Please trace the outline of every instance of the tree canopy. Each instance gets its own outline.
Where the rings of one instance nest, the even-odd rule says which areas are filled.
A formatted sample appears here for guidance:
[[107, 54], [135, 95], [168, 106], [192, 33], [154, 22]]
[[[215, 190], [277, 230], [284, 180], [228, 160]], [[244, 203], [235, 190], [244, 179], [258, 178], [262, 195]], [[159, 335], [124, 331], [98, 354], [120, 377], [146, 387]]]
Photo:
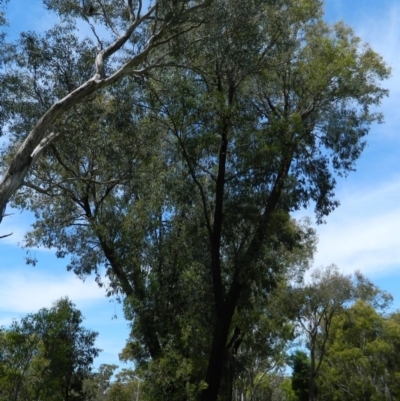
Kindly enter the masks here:
[[[169, 49], [164, 49], [165, 53], [153, 58], [152, 53], [155, 48], [162, 47], [186, 30], [190, 30], [201, 22], [201, 16], [195, 15], [210, 4], [211, 0], [202, 2], [192, 1], [155, 1], [146, 7], [141, 0], [105, 0], [97, 1], [97, 5], [82, 6], [79, 0], [62, 1], [58, 0], [42, 0], [45, 6], [60, 16], [62, 22], [48, 33], [41, 41], [34, 33], [22, 33], [19, 43], [8, 46], [2, 46], [2, 61], [8, 67], [1, 77], [2, 84], [2, 95], [1, 100], [2, 122], [19, 121], [26, 118], [25, 112], [20, 115], [17, 110], [24, 104], [23, 110], [31, 109], [30, 121], [24, 128], [12, 155], [3, 167], [3, 176], [0, 185], [0, 217], [2, 218], [8, 201], [22, 185], [25, 177], [39, 156], [62, 132], [54, 131], [53, 123], [64, 116], [64, 123], [68, 124], [67, 112], [92, 94], [117, 82], [127, 75], [141, 76], [164, 62]], [[76, 22], [82, 19], [87, 22], [92, 30], [97, 44], [87, 39], [78, 40]], [[77, 63], [82, 65], [82, 51], [86, 60], [85, 71], [79, 74], [76, 69]], [[23, 95], [16, 97], [19, 88], [27, 83], [34, 91], [23, 91]], [[43, 49], [43, 39], [49, 46]], [[50, 84], [52, 77], [57, 78], [53, 82], [54, 86]], [[6, 105], [12, 103], [11, 109]]]
[[[132, 322], [131, 337], [124, 354], [135, 362], [142, 377], [151, 385], [145, 387], [149, 398], [175, 400], [229, 400], [232, 396], [232, 379], [239, 366], [240, 349], [251, 355], [253, 346], [268, 329], [272, 338], [290, 338], [290, 326], [285, 318], [280, 321], [288, 330], [277, 331], [279, 314], [272, 295], [293, 280], [300, 280], [310, 261], [315, 245], [315, 233], [306, 222], [294, 221], [289, 214], [312, 203], [319, 223], [339, 204], [334, 192], [337, 177], [351, 172], [365, 145], [365, 137], [372, 122], [382, 120], [375, 108], [387, 93], [380, 82], [389, 76], [389, 69], [376, 53], [343, 24], [331, 26], [322, 21], [322, 3], [317, 0], [252, 0], [244, 5], [236, 0], [156, 2], [142, 15], [141, 2], [96, 1], [89, 13], [74, 1], [45, 1], [46, 6], [60, 14], [64, 21], [42, 36], [24, 32], [18, 42], [8, 47], [4, 57], [8, 68], [1, 75], [3, 117], [11, 136], [3, 161], [4, 178], [0, 186], [0, 207], [4, 207], [11, 195], [14, 206], [34, 211], [37, 220], [27, 238], [26, 245], [56, 248], [58, 257], [71, 256], [70, 269], [83, 278], [94, 273], [98, 282], [124, 301], [126, 317]], [[86, 19], [97, 33], [97, 24], [104, 24], [111, 34], [109, 41], [99, 39], [97, 52], [92, 41], [76, 36], [76, 19]], [[270, 352], [280, 353], [281, 347], [269, 347]]]

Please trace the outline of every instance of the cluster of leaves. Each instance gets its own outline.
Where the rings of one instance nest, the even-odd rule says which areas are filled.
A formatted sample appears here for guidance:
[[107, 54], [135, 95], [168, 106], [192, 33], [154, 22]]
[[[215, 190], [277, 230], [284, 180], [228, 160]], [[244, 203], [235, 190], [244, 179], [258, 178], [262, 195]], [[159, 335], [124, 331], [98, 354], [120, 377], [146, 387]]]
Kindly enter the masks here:
[[92, 363], [100, 350], [93, 345], [98, 334], [82, 327], [82, 315], [68, 299], [60, 299], [49, 309], [45, 308], [34, 314], [30, 314], [18, 321], [14, 321], [10, 328], [2, 328], [0, 332], [0, 399], [14, 401], [30, 400], [35, 401], [79, 401], [85, 399], [83, 385], [85, 379], [89, 377]]
[[363, 400], [367, 399], [378, 400], [397, 399], [400, 395], [400, 365], [397, 357], [400, 345], [400, 323], [398, 313], [386, 315], [378, 312], [371, 304], [359, 301], [344, 313], [336, 317], [333, 322], [332, 333], [327, 349], [327, 354], [321, 369], [321, 375], [317, 384], [323, 400]]
[[[391, 295], [377, 287], [364, 276], [358, 272], [352, 277], [340, 274], [336, 267], [330, 266], [324, 269], [314, 271], [310, 283], [287, 288], [273, 296], [279, 299], [281, 317], [285, 316], [293, 331], [290, 336], [281, 336], [280, 340], [285, 343], [285, 347], [280, 354], [274, 354], [261, 340], [254, 346], [252, 356], [237, 372], [233, 385], [232, 400], [249, 399], [253, 401], [272, 400], [276, 401], [361, 400], [379, 400], [398, 399], [400, 388], [399, 384], [400, 368], [397, 357], [400, 340], [400, 324], [398, 312], [386, 313], [392, 300]], [[269, 322], [279, 325], [272, 330], [277, 334], [282, 321], [272, 318]], [[265, 353], [270, 359], [270, 364], [260, 364], [260, 357]], [[287, 377], [288, 366], [292, 369], [292, 375]], [[246, 348], [244, 346], [239, 353], [238, 360]], [[267, 329], [264, 333], [264, 338], [269, 338]], [[299, 349], [299, 340], [302, 345]]]
[[101, 364], [97, 372], [92, 373], [84, 382], [85, 401], [139, 401], [143, 400], [141, 388], [141, 384], [142, 380], [136, 376], [134, 371], [130, 369], [123, 369], [115, 374], [115, 372], [118, 367], [117, 365]]

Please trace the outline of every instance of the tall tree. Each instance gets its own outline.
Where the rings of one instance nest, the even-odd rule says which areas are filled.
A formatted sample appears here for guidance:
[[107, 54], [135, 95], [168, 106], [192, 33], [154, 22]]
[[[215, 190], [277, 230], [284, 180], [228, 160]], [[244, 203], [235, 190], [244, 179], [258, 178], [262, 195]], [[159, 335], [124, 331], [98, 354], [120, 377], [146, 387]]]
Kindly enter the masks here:
[[[173, 79], [167, 88], [155, 89], [155, 95], [161, 107], [160, 117], [173, 136], [171, 140], [182, 153], [189, 176], [186, 193], [196, 188], [203, 215], [199, 223], [204, 224], [210, 256], [209, 269], [212, 282], [214, 309], [213, 335], [206, 379], [208, 384], [202, 399], [215, 399], [219, 389], [224, 362], [224, 349], [229, 342], [232, 319], [239, 301], [246, 297], [252, 278], [259, 285], [271, 265], [264, 252], [266, 248], [272, 249], [276, 234], [282, 242], [285, 213], [296, 209], [311, 200], [315, 201], [317, 217], [321, 218], [337, 205], [333, 197], [334, 179], [329, 163], [339, 172], [349, 171], [363, 148], [362, 138], [370, 121], [378, 117], [368, 112], [369, 105], [385, 94], [376, 86], [372, 94], [370, 83], [363, 82], [365, 68], [374, 70], [377, 78], [386, 76], [387, 71], [369, 48], [362, 55], [352, 32], [341, 24], [331, 29], [318, 20], [318, 4], [284, 3], [264, 4], [263, 14], [249, 6], [249, 13], [254, 12], [252, 19], [259, 26], [258, 16], [264, 15], [265, 31], [252, 29], [236, 14], [238, 7], [235, 2], [221, 3], [221, 8], [214, 12], [213, 40], [201, 50], [197, 49], [204, 67], [196, 66], [193, 74]], [[370, 93], [365, 97], [358, 91], [363, 87]], [[274, 284], [271, 276], [264, 283], [267, 287]], [[354, 102], [359, 103], [359, 107], [348, 107]]]
[[219, 0], [203, 11], [204, 25], [172, 40], [169, 63], [177, 67], [160, 69], [141, 79], [126, 79], [103, 93], [93, 95], [87, 103], [77, 105], [72, 122], [59, 128], [66, 134], [50, 145], [26, 178], [24, 191], [15, 197], [16, 205], [30, 207], [38, 216], [34, 231], [28, 236], [28, 245], [43, 245], [57, 248], [59, 257], [72, 252], [71, 268], [82, 277], [93, 272], [100, 278], [101, 266], [105, 267], [110, 283], [109, 291], [125, 297], [126, 316], [133, 322], [129, 348], [150, 384], [147, 388], [154, 398], [191, 399], [216, 400], [229, 368], [229, 357], [248, 327], [246, 319], [260, 295], [267, 296], [284, 276], [289, 265], [301, 266], [298, 252], [310, 247], [312, 232], [289, 218], [289, 213], [313, 201], [319, 221], [338, 204], [334, 196], [335, 174], [348, 174], [362, 150], [369, 125], [382, 117], [369, 110], [388, 93], [379, 84], [390, 72], [379, 56], [367, 46], [362, 46], [351, 30], [343, 25], [329, 27], [321, 20], [322, 6], [318, 0], [250, 1], [245, 9], [235, 0]]

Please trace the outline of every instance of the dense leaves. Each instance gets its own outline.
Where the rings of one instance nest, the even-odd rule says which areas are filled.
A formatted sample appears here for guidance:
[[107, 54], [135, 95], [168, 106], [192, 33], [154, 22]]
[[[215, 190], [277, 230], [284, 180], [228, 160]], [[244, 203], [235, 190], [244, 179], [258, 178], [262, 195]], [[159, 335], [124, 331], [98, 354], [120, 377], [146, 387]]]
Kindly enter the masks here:
[[[168, 22], [167, 40], [144, 55], [142, 69], [122, 76], [103, 92], [88, 90], [84, 102], [72, 102], [58, 120], [52, 119], [47, 128], [59, 136], [41, 150], [42, 155], [28, 171], [24, 168], [24, 181], [13, 199], [14, 206], [32, 210], [37, 218], [32, 232], [27, 235], [26, 245], [56, 248], [58, 257], [72, 256], [68, 267], [81, 277], [93, 274], [101, 285], [124, 301], [126, 316], [132, 325], [131, 335], [123, 356], [135, 362], [139, 376], [145, 380], [144, 391], [150, 399], [187, 400], [231, 400], [234, 385], [242, 395], [276, 365], [281, 368], [287, 341], [293, 336], [293, 310], [285, 316], [274, 299], [294, 281], [300, 281], [315, 248], [315, 235], [308, 223], [291, 220], [290, 213], [312, 203], [319, 222], [338, 205], [334, 192], [336, 178], [353, 170], [371, 123], [382, 119], [374, 110], [387, 93], [379, 84], [390, 73], [383, 60], [342, 24], [330, 27], [321, 20], [322, 6], [319, 0], [252, 0], [244, 5], [236, 0], [216, 0], [196, 18], [188, 19], [185, 11], [193, 2], [159, 2], [160, 14], [146, 20], [132, 41], [134, 55], [146, 48], [150, 28]], [[46, 1], [47, 6], [64, 16], [65, 24], [48, 32], [45, 37], [25, 33], [14, 49], [16, 72], [7, 74], [2, 82], [8, 100], [4, 104], [12, 139], [3, 163], [13, 158], [32, 125], [58, 99], [85, 82], [105, 88], [107, 79], [92, 61], [93, 43], [74, 37], [74, 19], [87, 17], [76, 1]], [[89, 13], [95, 24], [104, 22], [112, 37], [121, 26], [130, 25], [129, 7], [124, 12], [117, 1], [103, 1]], [[118, 65], [131, 62], [129, 52], [108, 60], [107, 68], [119, 75]], [[325, 302], [323, 289], [315, 302]], [[299, 304], [304, 305], [313, 298], [307, 295]], [[250, 361], [263, 372], [253, 372]], [[243, 378], [246, 371], [257, 379]]]
[[3, 328], [0, 332], [0, 369], [1, 373], [0, 386], [0, 398], [6, 400], [20, 401], [28, 399], [32, 400], [77, 401], [84, 400], [83, 382], [89, 375], [93, 360], [98, 355], [100, 350], [93, 345], [98, 334], [82, 327], [82, 315], [68, 299], [61, 299], [55, 303], [51, 309], [42, 309], [37, 313], [28, 315], [19, 321], [14, 321], [10, 328]]
[[397, 357], [400, 344], [400, 326], [396, 316], [384, 316], [379, 314], [370, 304], [360, 301], [339, 316], [333, 320], [332, 337], [329, 343], [326, 360], [322, 368], [323, 372], [319, 385], [324, 394], [324, 400], [380, 400], [395, 399], [399, 397], [400, 393], [399, 379], [400, 375], [400, 368]]
[[294, 392], [298, 401], [309, 401], [309, 380], [311, 367], [310, 360], [307, 354], [302, 351], [298, 350], [290, 357], [290, 364], [293, 370], [291, 384]]

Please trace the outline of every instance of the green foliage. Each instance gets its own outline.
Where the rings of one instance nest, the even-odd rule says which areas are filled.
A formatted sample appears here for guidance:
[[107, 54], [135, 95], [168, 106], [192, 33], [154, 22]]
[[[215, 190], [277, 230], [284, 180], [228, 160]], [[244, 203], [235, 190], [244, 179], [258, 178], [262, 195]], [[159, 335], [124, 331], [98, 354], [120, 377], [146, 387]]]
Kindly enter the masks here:
[[[122, 298], [127, 319], [132, 322], [131, 336], [122, 355], [135, 362], [149, 399], [192, 400], [201, 397], [205, 400], [230, 399], [235, 376], [247, 370], [251, 360], [261, 364], [253, 379], [257, 380], [271, 370], [271, 358], [277, 358], [281, 367], [286, 343], [293, 335], [293, 326], [273, 299], [290, 279], [300, 281], [315, 248], [315, 234], [308, 224], [291, 220], [290, 213], [313, 202], [319, 222], [339, 204], [334, 193], [336, 176], [351, 172], [364, 146], [364, 139], [371, 123], [382, 118], [373, 111], [387, 93], [379, 84], [390, 72], [383, 60], [342, 24], [330, 27], [321, 20], [322, 8], [320, 0], [248, 1], [244, 13], [242, 3], [236, 0], [215, 0], [198, 21], [180, 20], [172, 39], [145, 61], [149, 63], [159, 58], [166, 62], [156, 70], [120, 80], [114, 87], [92, 94], [85, 103], [78, 103], [50, 127], [63, 134], [45, 150], [25, 179], [24, 188], [14, 197], [14, 206], [32, 210], [37, 218], [32, 232], [27, 235], [27, 246], [56, 247], [58, 256], [72, 255], [69, 268], [82, 278], [93, 273], [100, 285], [108, 281], [107, 293]], [[45, 4], [65, 17], [66, 23], [41, 37], [25, 33], [13, 51], [18, 72], [5, 75], [3, 84], [12, 137], [10, 155], [33, 123], [49, 105], [88, 77], [92, 42], [79, 40], [74, 33], [74, 18], [85, 18], [76, 1], [48, 0]], [[300, 304], [309, 310], [325, 313], [326, 287], [333, 299], [340, 294], [333, 286], [322, 286], [315, 301], [308, 289]], [[103, 2], [117, 28], [128, 20], [117, 1]], [[177, 6], [164, 1], [160, 6], [160, 17], [169, 18]], [[112, 389], [121, 398], [125, 388], [119, 385]], [[243, 392], [255, 384], [247, 377]], [[145, 25], [139, 36], [145, 38], [150, 34]], [[132, 43], [134, 51], [142, 45], [140, 39]], [[93, 15], [93, 23], [100, 23], [104, 17]], [[110, 69], [120, 60], [110, 60]], [[334, 306], [344, 303], [345, 295]]]
[[83, 385], [83, 391], [87, 400], [90, 401], [104, 401], [107, 396], [107, 392], [112, 384], [112, 378], [115, 371], [119, 367], [116, 365], [102, 364], [97, 372], [93, 372], [84, 380]]
[[309, 386], [310, 370], [311, 368], [310, 359], [306, 353], [302, 351], [298, 350], [290, 356], [290, 365], [293, 370], [292, 375], [291, 386], [296, 396], [296, 401], [309, 401]]
[[333, 265], [323, 269], [314, 270], [311, 275], [311, 279], [309, 284], [295, 288], [288, 292], [289, 299], [287, 301], [288, 306], [293, 311], [301, 333], [303, 334], [306, 340], [306, 344], [310, 352], [310, 365], [308, 382], [309, 384], [309, 399], [312, 401], [316, 399], [317, 390], [316, 385], [316, 378], [318, 377], [321, 365], [326, 353], [326, 345], [330, 336], [332, 321], [336, 315], [343, 311], [346, 305], [354, 299], [354, 286], [350, 276], [345, 276], [339, 273], [337, 267]]
[[84, 387], [85, 401], [136, 401], [143, 400], [143, 392], [141, 386], [142, 380], [136, 374], [137, 372], [130, 369], [123, 369], [116, 374], [114, 374], [118, 366], [114, 365], [102, 364], [97, 372], [92, 373], [84, 382]]
[[231, 363], [234, 376], [233, 385], [234, 393], [246, 395], [251, 394], [252, 399], [257, 400], [272, 399], [283, 391], [280, 387], [280, 382], [287, 363], [287, 351], [295, 337], [295, 326], [284, 299], [287, 289], [287, 282], [283, 280], [271, 294], [259, 294], [251, 300], [251, 309], [238, 315], [235, 320], [236, 328], [240, 327], [243, 331], [239, 332], [237, 328], [236, 348], [232, 347], [231, 356]]
[[297, 397], [295, 392], [292, 387], [292, 382], [290, 378], [285, 378], [281, 384], [280, 388], [281, 388], [283, 396], [283, 400], [288, 401], [297, 401]]
[[360, 272], [356, 271], [354, 275], [355, 279], [355, 298], [358, 300], [363, 301], [369, 304], [374, 308], [383, 312], [388, 309], [393, 301], [393, 296], [389, 293], [380, 289], [380, 288], [375, 285]]
[[94, 357], [98, 356], [99, 350], [94, 345], [97, 333], [84, 329], [81, 325], [83, 319], [81, 314], [68, 299], [61, 299], [55, 303], [51, 309], [41, 309], [38, 313], [28, 315], [19, 322], [14, 321], [9, 329], [3, 329], [0, 334], [0, 368], [3, 372], [0, 382], [0, 394], [3, 399], [17, 401], [27, 399], [31, 400], [78, 401], [83, 400], [83, 381], [88, 377]]
[[400, 348], [400, 325], [396, 319], [396, 315], [390, 316], [381, 315], [369, 304], [362, 301], [358, 301], [344, 313], [336, 317], [333, 322], [332, 335], [328, 345], [326, 359], [322, 366], [322, 371], [319, 383], [321, 394], [321, 399], [328, 400], [378, 400], [397, 399], [400, 394], [399, 380], [400, 376], [400, 367], [397, 356]]
[[24, 399], [29, 393], [29, 385], [34, 382], [38, 375], [47, 364], [39, 354], [43, 347], [38, 336], [34, 333], [27, 331], [25, 327], [21, 326], [16, 322], [14, 322], [9, 330], [2, 328], [0, 334], [0, 398], [6, 400], [6, 399], [14, 401]]

